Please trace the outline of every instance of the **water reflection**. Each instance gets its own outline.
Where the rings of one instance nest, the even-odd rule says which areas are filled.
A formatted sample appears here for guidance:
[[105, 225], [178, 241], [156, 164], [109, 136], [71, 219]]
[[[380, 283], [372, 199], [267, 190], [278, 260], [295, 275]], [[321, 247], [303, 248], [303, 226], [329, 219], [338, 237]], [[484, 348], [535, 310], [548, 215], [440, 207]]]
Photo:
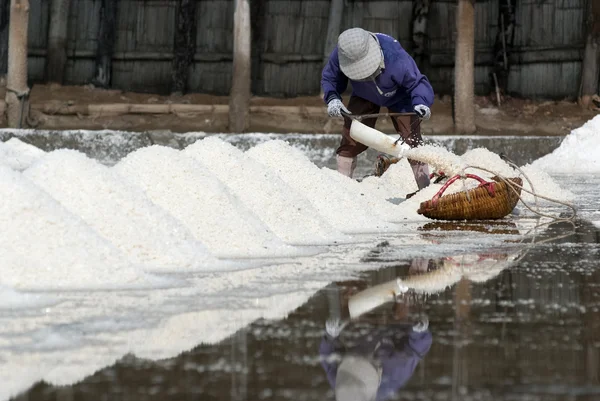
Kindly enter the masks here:
[[343, 336], [337, 321], [329, 321], [327, 333], [323, 337], [319, 349], [322, 365], [326, 373], [329, 384], [333, 390], [337, 401], [381, 401], [389, 399], [410, 379], [419, 363], [429, 350], [432, 343], [432, 336], [428, 328], [428, 320], [424, 319], [414, 324], [407, 322], [401, 317], [395, 316], [399, 321], [373, 328], [355, 339]]
[[[600, 232], [592, 223], [580, 220], [554, 222], [528, 234], [528, 239], [509, 248], [457, 254], [442, 258], [399, 259], [394, 266], [366, 272], [355, 279], [332, 283], [283, 320], [259, 320], [218, 344], [199, 346], [170, 359], [148, 360], [129, 355], [71, 386], [55, 387], [40, 382], [17, 400], [66, 400], [109, 399], [135, 401], [197, 399], [204, 401], [229, 400], [335, 400], [342, 361], [342, 385], [355, 383], [352, 372], [377, 372], [377, 392], [385, 393], [388, 399], [429, 400], [496, 400], [505, 401], [572, 400], [583, 401], [600, 399]], [[329, 318], [347, 323], [336, 338], [327, 338], [326, 323]], [[374, 261], [391, 248], [382, 243], [369, 256]], [[365, 382], [358, 387], [374, 390], [368, 373], [359, 373]], [[434, 230], [449, 236], [455, 231]], [[428, 319], [427, 329], [419, 332]]]

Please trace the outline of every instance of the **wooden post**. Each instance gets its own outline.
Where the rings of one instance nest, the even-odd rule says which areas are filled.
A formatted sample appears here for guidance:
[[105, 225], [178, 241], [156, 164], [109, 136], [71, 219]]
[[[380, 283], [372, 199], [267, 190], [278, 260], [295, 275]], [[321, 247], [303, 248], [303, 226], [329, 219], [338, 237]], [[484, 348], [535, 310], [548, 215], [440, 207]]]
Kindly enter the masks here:
[[186, 92], [190, 68], [193, 61], [196, 45], [196, 6], [197, 2], [194, 0], [179, 0], [177, 16], [176, 17], [176, 27], [174, 49], [174, 57], [172, 75], [172, 92], [178, 94], [183, 94]]
[[102, 0], [100, 15], [100, 23], [98, 37], [98, 44], [96, 56], [96, 67], [95, 76], [92, 81], [94, 85], [105, 88], [109, 88], [111, 81], [112, 57], [116, 35], [116, 23], [118, 7], [118, 0]]
[[474, 91], [474, 53], [475, 9], [475, 0], [458, 0], [457, 23], [457, 33], [454, 71], [455, 75], [455, 117], [454, 126], [457, 133], [471, 134], [476, 131], [475, 120]]
[[46, 81], [62, 84], [67, 60], [67, 50], [68, 22], [71, 0], [52, 0], [50, 6], [50, 18], [48, 32], [48, 49], [46, 61]]
[[250, 8], [248, 0], [235, 0], [234, 23], [233, 61], [232, 76], [232, 84], [230, 93], [229, 108], [229, 128], [230, 132], [240, 133], [245, 131], [249, 125], [249, 107], [251, 92], [251, 39]]
[[333, 50], [337, 44], [338, 37], [340, 34], [341, 25], [344, 9], [344, 0], [331, 0], [330, 6], [328, 23], [324, 51], [324, 65], [328, 60], [330, 54]]
[[413, 57], [418, 66], [421, 67], [424, 61], [425, 49], [427, 38], [427, 26], [430, 0], [413, 0], [412, 25], [412, 35]]
[[28, 50], [28, 29], [29, 7], [29, 0], [11, 0], [9, 33], [7, 87], [6, 96], [8, 125], [12, 128], [20, 128], [27, 111], [24, 106], [29, 90], [27, 83], [28, 77], [28, 62], [27, 58]]
[[579, 97], [579, 103], [583, 108], [587, 108], [591, 105], [592, 96], [596, 95], [598, 91], [598, 80], [600, 72], [600, 0], [588, 0], [587, 24], [587, 36], [583, 62], [581, 82]]

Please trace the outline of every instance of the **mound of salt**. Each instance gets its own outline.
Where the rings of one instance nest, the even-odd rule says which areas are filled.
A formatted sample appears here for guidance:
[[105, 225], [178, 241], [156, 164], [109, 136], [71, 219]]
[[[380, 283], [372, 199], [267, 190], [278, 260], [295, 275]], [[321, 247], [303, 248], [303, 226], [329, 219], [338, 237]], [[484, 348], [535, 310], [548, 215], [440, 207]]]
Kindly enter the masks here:
[[[409, 219], [421, 218], [411, 210], [406, 210], [404, 203], [396, 205], [388, 201], [378, 193], [371, 190], [371, 187], [341, 174], [334, 170], [324, 168], [321, 170], [337, 183], [353, 194], [356, 199], [360, 199], [361, 203], [365, 204], [367, 208], [377, 214], [382, 219], [394, 223], [404, 222]], [[407, 193], [397, 193], [394, 197], [404, 197]], [[411, 171], [409, 180], [415, 181]]]
[[485, 148], [476, 148], [468, 151], [464, 154], [461, 157], [465, 164], [472, 167], [467, 168], [466, 173], [474, 174], [486, 179], [490, 178], [495, 175], [500, 175], [508, 178], [519, 176], [520, 172], [514, 169], [497, 154]]
[[342, 239], [342, 234], [334, 229], [302, 194], [289, 186], [277, 175], [263, 165], [254, 160], [232, 145], [216, 137], [211, 137], [194, 143], [181, 152], [194, 158], [228, 186], [234, 195], [239, 199], [251, 210], [280, 238], [287, 243], [295, 245], [323, 245], [333, 243]]
[[1, 284], [17, 289], [40, 289], [44, 290], [63, 289], [93, 289], [145, 287], [153, 284], [153, 279], [130, 265], [125, 255], [100, 236], [79, 218], [68, 211], [52, 197], [17, 172], [6, 167], [0, 166], [0, 184], [3, 189], [3, 199], [0, 203], [0, 249]]
[[543, 170], [548, 173], [559, 174], [571, 174], [575, 173], [588, 174], [600, 174], [600, 116], [596, 116], [588, 121], [582, 126], [572, 131], [564, 139], [558, 148], [551, 153], [538, 159], [531, 163], [531, 166]]
[[457, 174], [461, 174], [466, 166], [463, 160], [457, 155], [438, 145], [425, 145], [414, 148], [404, 150], [401, 155], [407, 158], [423, 162], [429, 165], [431, 170], [436, 172], [440, 171], [444, 172], [447, 176], [452, 176]]
[[172, 269], [183, 269], [206, 264], [213, 261], [205, 247], [193, 238], [192, 234], [174, 218], [149, 200], [142, 191], [126, 182], [116, 172], [81, 153], [73, 150], [61, 149], [49, 153], [22, 174], [46, 191], [66, 208], [80, 217], [95, 230], [119, 249], [126, 253], [132, 263], [145, 265], [151, 270]]
[[384, 199], [405, 197], [409, 193], [415, 192], [418, 188], [408, 161], [404, 157], [398, 162], [389, 166], [389, 167], [383, 175], [379, 177], [375, 176], [369, 176], [362, 180], [361, 185], [366, 188], [376, 196]]
[[[535, 199], [534, 195], [526, 191], [531, 191], [538, 195], [563, 202], [571, 202], [575, 199], [575, 195], [570, 191], [562, 187], [545, 171], [527, 164], [526, 166], [520, 168], [529, 180], [524, 179], [523, 186], [524, 190], [521, 196], [524, 201], [529, 203], [531, 207], [534, 206]], [[538, 204], [546, 204], [550, 201], [537, 197]]]
[[46, 153], [44, 151], [32, 145], [23, 142], [16, 138], [12, 138], [5, 142], [0, 142], [0, 163], [8, 166], [15, 170], [20, 171], [24, 170]]
[[[529, 203], [534, 201], [534, 195], [527, 192], [532, 190], [532, 186], [537, 194], [554, 199], [567, 202], [572, 200], [574, 196], [571, 192], [560, 187], [546, 172], [528, 165], [520, 168], [521, 171], [515, 169], [503, 160], [496, 154], [484, 148], [476, 148], [465, 153], [462, 158], [467, 165], [475, 167], [473, 168], [467, 168], [466, 172], [478, 175], [485, 179], [488, 179], [495, 175], [500, 175], [507, 178], [516, 177], [522, 177], [524, 190], [523, 189], [521, 196], [523, 200]], [[538, 198], [538, 202], [545, 203], [545, 200]], [[478, 184], [475, 180], [473, 186]]]
[[364, 202], [338, 181], [332, 178], [309, 160], [301, 151], [280, 140], [273, 140], [256, 146], [246, 152], [248, 156], [261, 163], [277, 174], [286, 183], [307, 198], [319, 212], [323, 216], [336, 228], [345, 233], [365, 233], [388, 232], [395, 228], [390, 224], [381, 220], [377, 214], [369, 209], [368, 203]]
[[262, 258], [295, 255], [296, 249], [285, 244], [261, 221], [231, 193], [229, 189], [198, 161], [175, 149], [155, 145], [150, 147], [140, 149], [130, 154], [112, 168], [130, 182], [140, 187], [152, 201], [168, 211], [190, 230], [194, 236], [204, 244], [215, 256], [231, 258]]

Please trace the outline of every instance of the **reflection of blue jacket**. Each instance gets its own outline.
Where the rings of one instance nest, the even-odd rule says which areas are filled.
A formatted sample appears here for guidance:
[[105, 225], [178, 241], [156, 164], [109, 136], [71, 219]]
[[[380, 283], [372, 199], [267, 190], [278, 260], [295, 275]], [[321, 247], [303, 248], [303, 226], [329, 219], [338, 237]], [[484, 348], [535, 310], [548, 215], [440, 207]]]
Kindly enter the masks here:
[[[393, 112], [408, 112], [413, 111], [413, 107], [419, 104], [423, 104], [431, 107], [434, 100], [433, 90], [426, 76], [420, 72], [413, 58], [405, 51], [397, 40], [385, 34], [377, 34], [384, 56], [385, 69], [376, 79], [376, 86], [373, 81], [363, 82], [351, 81], [354, 95], [370, 101], [381, 106], [389, 108]], [[323, 70], [321, 83], [324, 94], [324, 100], [327, 101], [332, 95], [341, 99], [341, 94], [346, 90], [349, 79], [343, 74], [339, 66], [338, 51], [337, 45]], [[379, 93], [377, 86], [384, 94]]]
[[382, 401], [393, 395], [406, 384], [413, 374], [419, 362], [428, 352], [432, 343], [432, 336], [429, 330], [420, 333], [413, 331], [411, 327], [406, 325], [398, 326], [393, 326], [386, 327], [370, 336], [362, 338], [356, 345], [349, 348], [344, 347], [338, 339], [332, 339], [326, 335], [322, 339], [320, 346], [321, 363], [327, 375], [331, 388], [335, 389], [336, 378], [339, 358], [330, 358], [335, 354], [341, 355], [348, 352], [369, 355], [376, 349], [373, 356], [380, 361], [382, 369], [382, 376], [376, 399], [378, 401]]

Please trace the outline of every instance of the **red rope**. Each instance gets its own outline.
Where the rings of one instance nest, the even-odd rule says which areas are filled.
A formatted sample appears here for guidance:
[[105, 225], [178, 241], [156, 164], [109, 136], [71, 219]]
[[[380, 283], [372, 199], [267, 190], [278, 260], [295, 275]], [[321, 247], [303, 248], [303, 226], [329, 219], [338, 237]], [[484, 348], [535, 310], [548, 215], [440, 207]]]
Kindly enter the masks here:
[[[495, 182], [490, 182], [486, 181], [480, 177], [472, 174], [465, 174], [464, 178], [465, 177], [474, 179], [480, 182], [480, 185], [477, 187], [483, 187], [482, 186], [486, 188], [491, 197], [495, 197]], [[457, 180], [460, 178], [463, 178], [463, 176], [455, 175], [448, 180], [442, 187], [433, 197], [431, 201], [433, 206], [435, 206], [447, 188]]]

